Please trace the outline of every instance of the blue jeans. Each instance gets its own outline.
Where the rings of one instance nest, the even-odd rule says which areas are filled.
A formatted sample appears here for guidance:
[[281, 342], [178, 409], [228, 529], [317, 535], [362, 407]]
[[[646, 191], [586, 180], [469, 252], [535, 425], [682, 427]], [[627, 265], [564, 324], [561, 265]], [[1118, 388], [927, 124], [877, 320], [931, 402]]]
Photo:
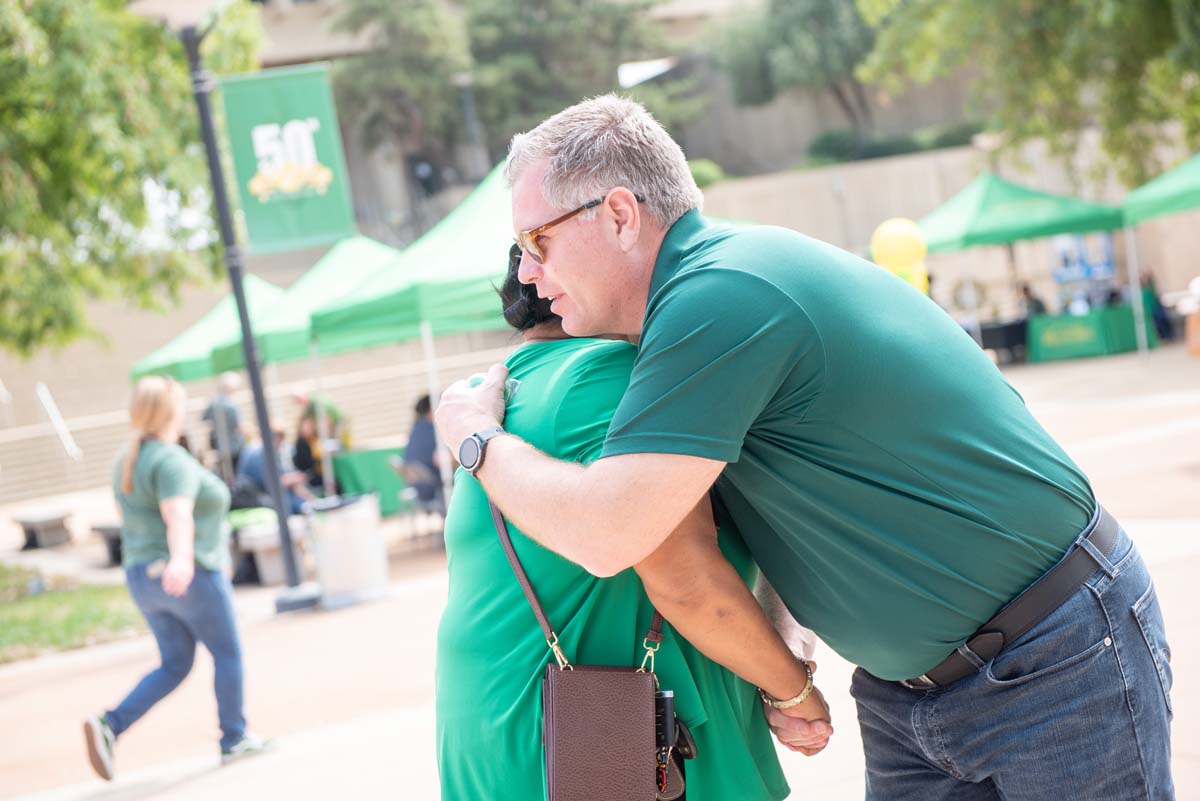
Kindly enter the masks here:
[[146, 675], [116, 708], [105, 713], [115, 735], [119, 735], [137, 721], [155, 704], [174, 690], [191, 671], [197, 642], [204, 644], [214, 658], [215, 687], [222, 749], [227, 749], [240, 740], [246, 731], [243, 713], [243, 672], [241, 652], [232, 603], [232, 586], [223, 572], [198, 568], [185, 596], [173, 597], [164, 592], [160, 579], [147, 576], [147, 564], [126, 569], [127, 584], [131, 595], [155, 637], [161, 656], [161, 665]]
[[852, 682], [866, 754], [868, 799], [874, 801], [1043, 801], [1050, 799], [1101, 801], [1164, 800], [1175, 798], [1170, 769], [1171, 667], [1163, 620], [1148, 570], [1129, 537], [1122, 531], [1107, 558], [1082, 537], [1074, 544], [1098, 556], [1101, 565], [1064, 604], [971, 675], [945, 687], [921, 691], [876, 678], [858, 668]]

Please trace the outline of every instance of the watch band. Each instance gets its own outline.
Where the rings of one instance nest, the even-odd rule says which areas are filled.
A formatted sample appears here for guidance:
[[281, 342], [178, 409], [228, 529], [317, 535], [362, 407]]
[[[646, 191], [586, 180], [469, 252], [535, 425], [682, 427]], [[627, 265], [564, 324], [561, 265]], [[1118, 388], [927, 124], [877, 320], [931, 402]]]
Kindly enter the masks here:
[[[480, 454], [472, 467], [463, 466], [473, 475], [479, 470], [483, 463], [486, 453], [486, 448], [488, 441], [506, 432], [499, 425], [491, 428], [485, 429], [474, 433], [467, 439], [475, 441]], [[460, 456], [462, 447], [460, 444]]]

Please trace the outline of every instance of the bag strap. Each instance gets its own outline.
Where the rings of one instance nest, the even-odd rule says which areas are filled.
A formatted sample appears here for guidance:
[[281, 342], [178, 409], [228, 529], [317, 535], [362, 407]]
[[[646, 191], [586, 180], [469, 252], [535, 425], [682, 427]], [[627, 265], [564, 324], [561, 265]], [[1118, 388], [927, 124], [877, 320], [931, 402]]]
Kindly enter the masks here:
[[[515, 551], [503, 514], [495, 504], [489, 501], [489, 508], [502, 546], [514, 573], [541, 628], [544, 636], [551, 648], [561, 669], [570, 669], [570, 665], [558, 644], [557, 635], [551, 626], [529, 580], [526, 572]], [[642, 646], [648, 651], [642, 663], [642, 670], [648, 666], [653, 673], [653, 656], [663, 638], [661, 629], [663, 618], [656, 608]]]

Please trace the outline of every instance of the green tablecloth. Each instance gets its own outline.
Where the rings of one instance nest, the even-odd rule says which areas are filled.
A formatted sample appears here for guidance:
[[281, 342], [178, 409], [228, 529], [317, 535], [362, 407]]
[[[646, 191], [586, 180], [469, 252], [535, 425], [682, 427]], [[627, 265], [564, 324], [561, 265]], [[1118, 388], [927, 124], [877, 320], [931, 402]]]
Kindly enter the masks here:
[[381, 514], [385, 516], [401, 511], [400, 493], [407, 485], [389, 464], [392, 459], [401, 460], [404, 454], [404, 448], [387, 448], [372, 450], [358, 450], [339, 453], [333, 456], [334, 475], [343, 494], [378, 493]]
[[[1085, 315], [1044, 315], [1031, 317], [1028, 322], [1028, 361], [1033, 362], [1117, 353], [1135, 350], [1137, 345], [1133, 308], [1125, 305], [1094, 310]], [[1145, 322], [1148, 345], [1154, 348], [1158, 343], [1148, 309]]]

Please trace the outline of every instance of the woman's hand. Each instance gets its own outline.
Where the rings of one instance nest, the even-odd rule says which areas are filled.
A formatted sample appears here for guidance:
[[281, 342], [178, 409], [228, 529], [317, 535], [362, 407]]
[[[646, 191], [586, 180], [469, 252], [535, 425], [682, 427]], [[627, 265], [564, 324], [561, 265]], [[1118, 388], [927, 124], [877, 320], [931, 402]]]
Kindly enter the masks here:
[[162, 577], [162, 586], [169, 595], [179, 597], [185, 595], [194, 575], [194, 499], [184, 496], [177, 496], [160, 500], [160, 512], [166, 525], [166, 534], [169, 556], [169, 560]]
[[[780, 742], [791, 750], [811, 756], [824, 749], [833, 733], [828, 706], [820, 690], [815, 687], [803, 703], [785, 710], [776, 709], [768, 705], [764, 705], [768, 723], [773, 733]], [[815, 675], [817, 664], [809, 659], [809, 667]]]
[[186, 594], [194, 575], [194, 561], [190, 558], [186, 559], [172, 558], [168, 562], [161, 579], [163, 588], [167, 594], [177, 597], [181, 597]]

